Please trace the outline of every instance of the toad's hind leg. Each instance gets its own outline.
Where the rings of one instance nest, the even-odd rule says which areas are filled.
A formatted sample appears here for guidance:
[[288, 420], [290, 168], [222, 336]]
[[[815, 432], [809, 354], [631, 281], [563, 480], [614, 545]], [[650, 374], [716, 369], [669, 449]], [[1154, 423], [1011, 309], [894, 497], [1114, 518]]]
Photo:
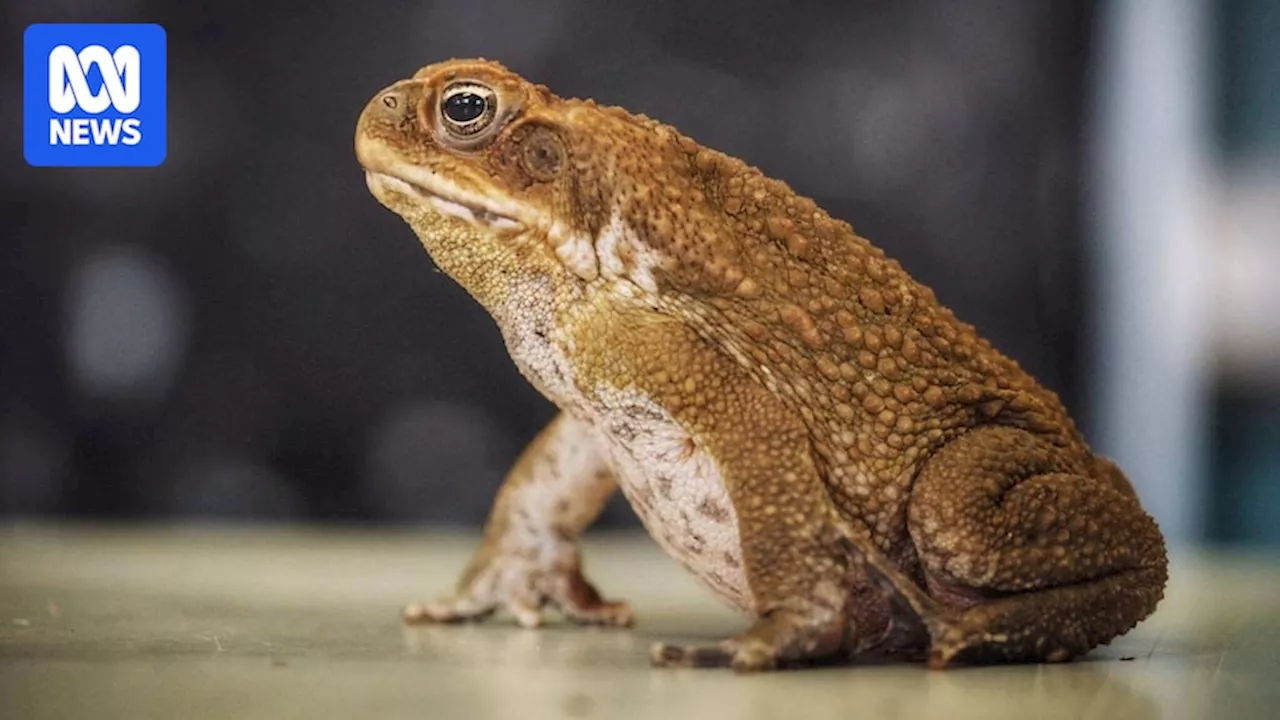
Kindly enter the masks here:
[[1166, 551], [1160, 531], [1110, 463], [1067, 451], [1026, 431], [991, 426], [972, 431], [943, 448], [922, 470], [912, 493], [908, 524], [927, 583], [927, 593], [877, 558], [867, 558], [869, 568], [921, 617], [931, 634], [930, 665], [942, 668], [954, 661], [991, 662], [1061, 661], [1077, 656], [1124, 633], [1150, 614], [1162, 597], [1167, 575]]

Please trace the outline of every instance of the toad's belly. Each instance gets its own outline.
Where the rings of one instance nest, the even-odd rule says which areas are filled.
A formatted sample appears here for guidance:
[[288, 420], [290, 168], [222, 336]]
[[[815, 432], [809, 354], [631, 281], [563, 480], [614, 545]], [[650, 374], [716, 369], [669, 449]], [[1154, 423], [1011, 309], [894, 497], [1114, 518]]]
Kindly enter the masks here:
[[736, 513], [724, 485], [719, 468], [711, 456], [661, 408], [646, 400], [632, 399], [621, 407], [600, 413], [597, 422], [622, 491], [652, 537], [667, 551], [729, 604], [747, 613], [754, 612], [754, 603], [744, 570]]

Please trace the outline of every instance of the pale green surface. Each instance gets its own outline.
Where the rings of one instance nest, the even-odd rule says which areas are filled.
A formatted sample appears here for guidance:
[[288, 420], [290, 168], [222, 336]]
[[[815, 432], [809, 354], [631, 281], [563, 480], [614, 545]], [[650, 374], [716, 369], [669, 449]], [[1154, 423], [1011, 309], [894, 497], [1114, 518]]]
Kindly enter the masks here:
[[472, 536], [251, 529], [94, 530], [32, 526], [0, 526], [0, 718], [520, 718], [596, 717], [723, 718], [926, 717], [971, 718], [1244, 718], [1280, 717], [1280, 567], [1264, 559], [1180, 554], [1166, 601], [1155, 617], [1124, 638], [1075, 664], [932, 672], [917, 666], [836, 668], [743, 678], [718, 670], [653, 670], [647, 666], [647, 648], [655, 640], [717, 638], [744, 625], [644, 538], [591, 538], [587, 568], [609, 595], [629, 598], [640, 620], [633, 632], [554, 627], [525, 632], [502, 620], [479, 626], [405, 629], [398, 621], [399, 605], [446, 590], [473, 545]]

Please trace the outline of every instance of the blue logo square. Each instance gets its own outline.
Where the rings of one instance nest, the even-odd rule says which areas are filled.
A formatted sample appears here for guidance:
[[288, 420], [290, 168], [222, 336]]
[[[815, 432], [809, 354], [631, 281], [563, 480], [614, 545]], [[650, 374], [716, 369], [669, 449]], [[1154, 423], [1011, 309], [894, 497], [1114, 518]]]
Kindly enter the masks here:
[[167, 154], [167, 101], [166, 32], [158, 24], [32, 24], [24, 33], [24, 154], [31, 166], [93, 167], [158, 166]]

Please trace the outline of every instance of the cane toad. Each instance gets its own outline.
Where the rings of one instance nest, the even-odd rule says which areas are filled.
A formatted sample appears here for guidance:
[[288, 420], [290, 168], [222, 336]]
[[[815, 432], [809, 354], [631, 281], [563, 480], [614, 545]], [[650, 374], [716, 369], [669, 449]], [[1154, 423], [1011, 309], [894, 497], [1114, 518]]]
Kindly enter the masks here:
[[481, 546], [451, 596], [406, 607], [407, 622], [448, 622], [482, 618], [502, 608], [526, 626], [539, 625], [548, 606], [577, 622], [625, 626], [633, 621], [628, 605], [604, 598], [583, 575], [576, 539], [619, 488], [656, 542], [753, 623], [739, 635], [707, 646], [657, 645], [651, 652], [656, 665], [726, 665], [742, 672], [837, 660], [872, 651], [912, 653], [941, 668], [954, 662], [1065, 661], [1126, 632], [1156, 609], [1168, 578], [1164, 539], [1121, 470], [1091, 449], [1056, 396], [939, 303], [934, 294], [879, 249], [790, 187], [653, 119], [586, 100], [564, 99], [488, 60], [455, 60], [431, 65], [375, 94], [359, 116], [354, 148], [375, 199], [407, 221], [435, 263], [490, 313], [518, 369], [561, 413], [525, 450], [499, 491]]

